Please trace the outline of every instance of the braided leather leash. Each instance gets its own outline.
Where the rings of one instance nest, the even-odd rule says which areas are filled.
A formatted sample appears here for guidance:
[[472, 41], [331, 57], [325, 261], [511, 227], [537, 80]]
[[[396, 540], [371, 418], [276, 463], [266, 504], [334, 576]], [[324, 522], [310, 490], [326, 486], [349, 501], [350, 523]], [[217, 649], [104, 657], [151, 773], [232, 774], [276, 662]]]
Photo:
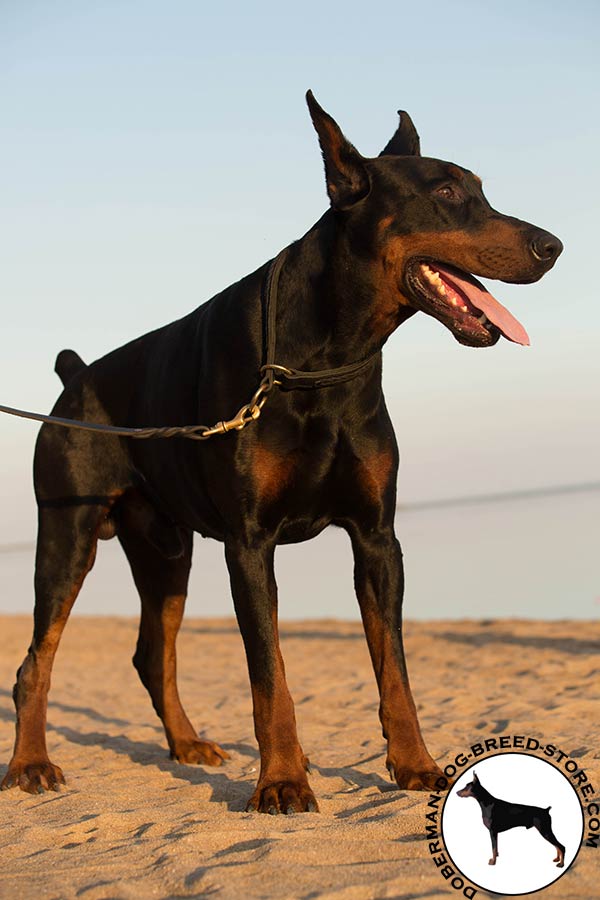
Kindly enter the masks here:
[[276, 340], [277, 291], [280, 275], [287, 253], [287, 247], [270, 264], [265, 283], [264, 298], [266, 329], [266, 361], [260, 370], [262, 378], [250, 401], [242, 407], [232, 419], [221, 421], [212, 426], [198, 425], [151, 427], [125, 427], [102, 424], [36, 413], [1, 405], [0, 412], [19, 417], [64, 427], [139, 439], [182, 437], [200, 441], [235, 430], [240, 431], [259, 417], [272, 389], [277, 385], [289, 390], [326, 387], [351, 380], [368, 367], [379, 354], [378, 352], [359, 362], [331, 369], [310, 372], [286, 367], [275, 362]]

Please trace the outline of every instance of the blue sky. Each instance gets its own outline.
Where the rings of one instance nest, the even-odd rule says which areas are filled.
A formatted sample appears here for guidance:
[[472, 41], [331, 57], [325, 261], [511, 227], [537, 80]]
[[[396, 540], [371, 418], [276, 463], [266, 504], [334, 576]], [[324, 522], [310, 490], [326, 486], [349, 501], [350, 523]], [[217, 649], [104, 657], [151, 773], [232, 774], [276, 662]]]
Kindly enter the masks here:
[[[489, 351], [461, 348], [440, 324], [420, 314], [389, 340], [385, 355], [386, 389], [402, 452], [399, 492], [404, 501], [598, 480], [598, 397], [600, 314], [594, 272], [598, 250], [598, 3], [496, 3], [299, 3], [114, 2], [0, 1], [0, 292], [3, 314], [0, 362], [0, 403], [47, 411], [60, 390], [52, 368], [57, 351], [71, 345], [88, 360], [186, 312], [261, 263], [308, 229], [327, 204], [320, 156], [303, 97], [309, 86], [364, 155], [376, 155], [394, 130], [399, 106], [409, 110], [420, 132], [424, 154], [452, 160], [479, 173], [493, 206], [556, 232], [567, 248], [555, 269], [536, 286], [495, 286], [494, 293], [525, 323], [533, 343], [529, 350], [503, 342]], [[0, 543], [30, 539], [35, 521], [30, 475], [35, 425], [2, 418], [0, 489], [4, 510]]]

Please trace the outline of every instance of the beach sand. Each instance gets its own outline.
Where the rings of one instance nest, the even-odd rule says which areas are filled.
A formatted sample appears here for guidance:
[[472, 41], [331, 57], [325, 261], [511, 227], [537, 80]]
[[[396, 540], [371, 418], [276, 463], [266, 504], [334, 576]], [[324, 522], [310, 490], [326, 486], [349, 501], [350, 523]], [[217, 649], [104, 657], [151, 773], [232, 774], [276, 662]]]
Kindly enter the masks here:
[[[161, 726], [131, 664], [138, 624], [132, 619], [72, 617], [56, 660], [48, 714], [49, 757], [63, 768], [69, 785], [60, 792], [31, 797], [15, 789], [0, 795], [0, 897], [105, 900], [120, 898], [332, 898], [343, 900], [461, 896], [448, 886], [431, 860], [424, 832], [428, 795], [394, 789], [387, 778], [375, 683], [360, 623], [321, 621], [282, 624], [282, 645], [302, 743], [312, 762], [311, 783], [320, 804], [321, 813], [279, 817], [243, 812], [256, 780], [258, 761], [243, 648], [235, 623], [230, 620], [188, 620], [178, 642], [180, 690], [185, 708], [201, 734], [222, 743], [232, 757], [222, 769], [179, 765], [169, 760]], [[521, 734], [552, 742], [578, 761], [594, 784], [600, 788], [599, 623], [496, 620], [406, 623], [406, 646], [413, 688], [426, 741], [435, 758], [444, 766], [471, 744], [484, 737]], [[30, 639], [30, 618], [18, 616], [1, 616], [2, 649], [0, 665], [0, 779], [12, 752], [14, 715], [11, 694], [14, 675]], [[600, 850], [583, 847], [572, 869], [542, 895], [548, 898], [597, 898]]]

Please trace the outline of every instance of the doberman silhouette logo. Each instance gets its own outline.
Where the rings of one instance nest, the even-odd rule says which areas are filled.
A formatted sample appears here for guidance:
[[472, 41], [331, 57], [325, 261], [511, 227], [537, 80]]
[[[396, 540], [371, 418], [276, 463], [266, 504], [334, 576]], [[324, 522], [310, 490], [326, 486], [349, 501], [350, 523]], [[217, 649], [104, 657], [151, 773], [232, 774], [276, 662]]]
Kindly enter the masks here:
[[465, 771], [453, 787], [444, 806], [441, 824], [445, 847], [455, 866], [473, 883], [484, 889], [511, 895], [524, 894], [543, 889], [558, 879], [571, 866], [580, 847], [583, 835], [583, 812], [577, 794], [566, 776], [558, 769], [539, 757], [522, 753], [505, 753], [483, 759]]

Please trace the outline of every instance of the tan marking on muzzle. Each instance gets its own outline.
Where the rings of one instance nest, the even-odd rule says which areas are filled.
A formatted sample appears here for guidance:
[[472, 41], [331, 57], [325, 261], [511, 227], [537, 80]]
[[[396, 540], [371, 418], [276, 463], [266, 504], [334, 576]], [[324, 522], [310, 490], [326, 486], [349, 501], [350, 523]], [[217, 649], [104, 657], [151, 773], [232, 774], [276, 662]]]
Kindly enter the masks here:
[[[498, 216], [490, 219], [485, 226], [471, 233], [462, 230], [404, 235], [392, 237], [384, 246], [382, 253], [382, 263], [387, 279], [396, 279], [396, 291], [408, 260], [417, 257], [426, 257], [453, 265], [460, 269], [482, 277], [504, 280], [524, 278], [531, 274], [533, 266], [522, 227]], [[405, 296], [402, 302], [409, 303]]]

